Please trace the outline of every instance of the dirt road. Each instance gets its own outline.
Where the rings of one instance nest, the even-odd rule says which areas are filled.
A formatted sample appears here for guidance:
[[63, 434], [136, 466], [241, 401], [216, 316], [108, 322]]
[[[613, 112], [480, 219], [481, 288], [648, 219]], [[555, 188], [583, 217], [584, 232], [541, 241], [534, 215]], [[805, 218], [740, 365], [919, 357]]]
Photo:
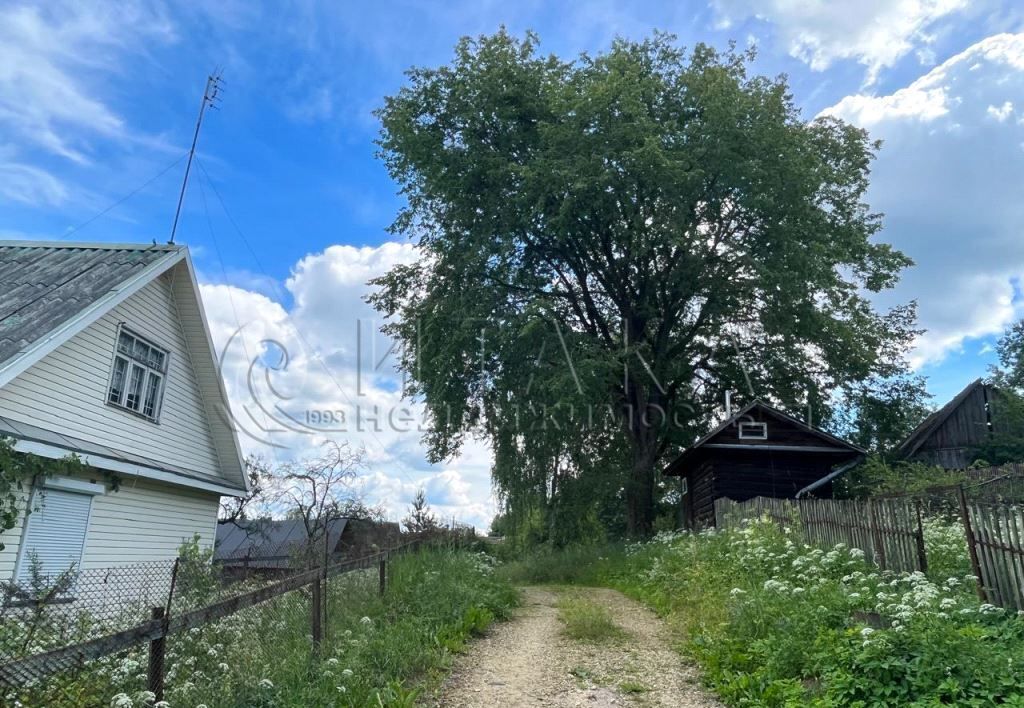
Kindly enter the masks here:
[[610, 609], [618, 625], [628, 633], [624, 640], [594, 644], [581, 643], [563, 636], [557, 608], [558, 592], [543, 588], [525, 588], [522, 606], [513, 619], [494, 628], [489, 635], [474, 643], [466, 654], [458, 658], [453, 673], [430, 704], [450, 708], [533, 707], [538, 706], [606, 708], [613, 706], [637, 706], [685, 708], [716, 708], [721, 705], [700, 687], [695, 669], [687, 664], [669, 645], [664, 625], [654, 614], [616, 591], [601, 589], [575, 589], [571, 590]]

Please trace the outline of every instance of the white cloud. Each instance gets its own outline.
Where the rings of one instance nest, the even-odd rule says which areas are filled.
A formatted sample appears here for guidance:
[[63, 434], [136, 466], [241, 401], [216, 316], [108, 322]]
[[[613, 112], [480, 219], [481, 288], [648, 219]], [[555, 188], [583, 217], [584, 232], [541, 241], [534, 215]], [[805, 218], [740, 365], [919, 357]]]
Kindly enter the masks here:
[[[427, 464], [422, 443], [423, 407], [403, 400], [390, 341], [379, 334], [376, 314], [363, 300], [368, 280], [416, 257], [412, 245], [387, 242], [376, 248], [335, 245], [300, 259], [285, 283], [288, 298], [279, 286], [273, 296], [230, 284], [203, 284], [202, 292], [216, 346], [223, 354], [223, 371], [244, 448], [282, 460], [313, 456], [324, 438], [346, 440], [366, 450], [369, 469], [358, 485], [371, 503], [382, 503], [394, 519], [404, 515], [416, 489], [422, 486], [435, 512], [486, 528], [495, 509], [489, 480], [490, 453], [484, 444], [472, 440], [458, 458], [441, 465]], [[280, 303], [287, 299], [293, 303], [289, 309]]]
[[989, 105], [986, 110], [987, 114], [1000, 122], [1007, 120], [1013, 114], [1013, 103], [1010, 101], [1006, 101], [999, 107]]
[[886, 303], [914, 298], [919, 301], [921, 324], [929, 330], [917, 343], [914, 364], [936, 361], [959, 348], [965, 338], [994, 334], [1020, 314], [1012, 283], [1024, 274], [1024, 204], [1018, 194], [1024, 179], [1024, 124], [1006, 119], [1024, 97], [1024, 34], [987, 37], [914, 81], [910, 85], [887, 96], [848, 96], [826, 111], [866, 128], [884, 143], [872, 173], [871, 206], [885, 213], [885, 229], [882, 236], [912, 257], [918, 265], [907, 272], [897, 291], [881, 299]]
[[0, 156], [0, 194], [8, 200], [33, 205], [57, 206], [65, 202], [68, 196], [67, 188], [62, 181], [44, 170], [34, 166], [13, 162], [5, 162]]
[[789, 53], [817, 71], [824, 71], [836, 60], [853, 59], [867, 67], [867, 83], [873, 83], [882, 69], [892, 66], [900, 59], [914, 50], [927, 64], [929, 56], [927, 45], [933, 40], [929, 30], [938, 20], [966, 7], [966, 0], [865, 0], [855, 3], [824, 0], [797, 3], [793, 0], [713, 0], [712, 4], [718, 14], [719, 26], [726, 27], [749, 16], [771, 23]]
[[149, 141], [143, 136], [131, 134], [123, 118], [100, 97], [100, 79], [108, 86], [124, 73], [125, 56], [145, 52], [150, 44], [174, 41], [173, 27], [157, 6], [139, 3], [63, 2], [44, 5], [12, 4], [0, 5], [0, 132], [9, 143], [0, 152], [0, 173], [6, 183], [0, 191], [0, 196], [13, 201], [52, 207], [67, 201], [68, 189], [53, 167], [41, 167], [44, 157], [76, 165], [89, 165], [93, 160], [97, 141]]
[[86, 78], [99, 72], [117, 74], [123, 51], [141, 51], [147, 42], [173, 40], [173, 31], [167, 19], [151, 7], [134, 3], [120, 3], [116, 5], [74, 2], [53, 5], [44, 10], [38, 6], [10, 5], [0, 10], [0, 125], [48, 152], [76, 162], [87, 162], [88, 136], [117, 137], [125, 132], [124, 120], [97, 97]]

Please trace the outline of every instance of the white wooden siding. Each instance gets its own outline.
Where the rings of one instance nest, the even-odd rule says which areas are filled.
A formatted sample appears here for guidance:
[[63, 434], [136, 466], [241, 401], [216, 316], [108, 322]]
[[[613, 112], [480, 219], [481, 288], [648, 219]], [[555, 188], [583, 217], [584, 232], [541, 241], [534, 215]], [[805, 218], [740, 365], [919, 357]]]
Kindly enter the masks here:
[[219, 496], [205, 492], [134, 479], [124, 480], [118, 491], [95, 497], [82, 563], [84, 570], [149, 561], [177, 558], [179, 546], [198, 532], [201, 545], [208, 548], [214, 543]]
[[[179, 318], [174, 296], [177, 268], [155, 280], [0, 389], [0, 415], [98, 443], [151, 460], [158, 466], [164, 464], [223, 480], [208, 416]], [[121, 321], [127, 327], [171, 352], [159, 423], [154, 423], [105, 403], [118, 325]]]
[[14, 528], [3, 532], [0, 538], [5, 547], [0, 552], [0, 580], [7, 580], [13, 578], [24, 526], [24, 510], [28, 497], [28, 490], [17, 493], [20, 518]]
[[[94, 496], [82, 560], [81, 569], [103, 568], [149, 561], [170, 560], [177, 556], [180, 545], [198, 533], [202, 547], [211, 547], [215, 540], [219, 495], [138, 479], [123, 480], [119, 491]], [[24, 513], [15, 527], [0, 537], [7, 546], [0, 553], [0, 580], [12, 579], [25, 523]]]

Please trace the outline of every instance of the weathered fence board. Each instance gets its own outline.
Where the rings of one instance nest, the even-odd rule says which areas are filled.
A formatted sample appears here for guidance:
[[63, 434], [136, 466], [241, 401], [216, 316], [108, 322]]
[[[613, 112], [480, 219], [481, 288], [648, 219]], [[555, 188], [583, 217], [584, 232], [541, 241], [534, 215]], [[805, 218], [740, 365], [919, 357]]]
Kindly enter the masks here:
[[970, 503], [963, 506], [967, 516], [965, 523], [973, 533], [968, 535], [972, 559], [980, 578], [980, 595], [989, 602], [1002, 607], [1020, 610], [1024, 609], [1024, 510], [1017, 506]]
[[859, 549], [881, 569], [903, 571], [923, 570], [927, 567], [920, 516], [914, 502], [903, 499], [878, 499], [865, 501], [845, 500], [791, 500], [757, 497], [743, 502], [721, 499], [716, 500], [716, 522], [721, 527], [732, 527], [746, 520], [766, 517], [782, 526], [789, 526], [800, 531], [809, 544], [830, 548], [840, 543]]

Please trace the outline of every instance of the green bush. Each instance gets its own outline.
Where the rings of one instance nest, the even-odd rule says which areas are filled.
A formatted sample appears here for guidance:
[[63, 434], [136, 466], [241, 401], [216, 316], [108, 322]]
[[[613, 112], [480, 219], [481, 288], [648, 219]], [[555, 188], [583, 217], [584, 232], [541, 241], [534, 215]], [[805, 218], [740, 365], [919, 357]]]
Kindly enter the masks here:
[[1024, 660], [1024, 621], [1014, 613], [978, 603], [973, 593], [973, 577], [965, 577], [957, 537], [935, 523], [927, 534], [933, 543], [940, 539], [942, 552], [936, 552], [935, 571], [955, 570], [950, 576], [879, 572], [863, 561], [863, 552], [840, 545], [828, 550], [810, 548], [771, 524], [757, 523], [737, 531], [663, 535], [651, 543], [631, 546], [623, 564], [605, 572], [603, 581], [647, 602], [670, 619], [683, 635], [686, 649], [703, 664], [706, 679], [730, 706], [851, 706], [1024, 705], [1024, 677], [1016, 669]]

